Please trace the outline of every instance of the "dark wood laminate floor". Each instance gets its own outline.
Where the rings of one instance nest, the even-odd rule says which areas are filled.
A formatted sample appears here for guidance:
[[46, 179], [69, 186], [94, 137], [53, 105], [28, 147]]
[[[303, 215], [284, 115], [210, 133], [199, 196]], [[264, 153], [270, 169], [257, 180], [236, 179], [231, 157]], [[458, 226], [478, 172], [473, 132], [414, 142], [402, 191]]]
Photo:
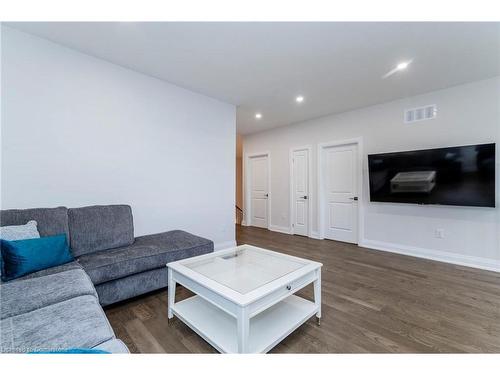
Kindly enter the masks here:
[[[311, 353], [460, 352], [500, 352], [500, 274], [496, 273], [361, 248], [353, 245], [327, 240], [322, 241], [272, 232], [262, 229], [237, 226], [237, 244], [248, 243], [297, 256], [308, 258], [323, 263], [322, 278], [323, 322], [318, 328], [313, 317], [273, 349], [272, 353]], [[171, 325], [167, 324], [167, 294], [165, 289], [157, 292], [106, 308], [106, 313], [118, 337], [124, 341], [132, 352], [153, 353], [211, 353], [216, 351], [177, 318]], [[192, 295], [186, 289], [178, 288], [177, 300]], [[312, 299], [312, 287], [308, 286], [298, 294]]]

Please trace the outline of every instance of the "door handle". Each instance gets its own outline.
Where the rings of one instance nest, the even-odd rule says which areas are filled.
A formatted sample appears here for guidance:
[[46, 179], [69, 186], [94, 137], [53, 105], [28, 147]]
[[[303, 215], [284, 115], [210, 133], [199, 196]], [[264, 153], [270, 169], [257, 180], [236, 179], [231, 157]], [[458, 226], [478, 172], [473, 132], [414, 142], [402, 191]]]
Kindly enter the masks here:
[[358, 201], [358, 197], [350, 197], [352, 198], [348, 198], [351, 200]]
[[268, 197], [270, 195], [267, 193], [266, 192], [265, 197]]
[[303, 199], [308, 199], [308, 196], [306, 195], [301, 197]]

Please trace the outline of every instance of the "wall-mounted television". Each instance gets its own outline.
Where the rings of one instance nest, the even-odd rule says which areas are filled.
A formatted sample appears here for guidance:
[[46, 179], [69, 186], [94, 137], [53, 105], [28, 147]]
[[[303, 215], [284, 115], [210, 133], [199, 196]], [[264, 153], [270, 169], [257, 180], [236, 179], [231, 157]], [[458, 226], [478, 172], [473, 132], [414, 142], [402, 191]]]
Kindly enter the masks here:
[[410, 151], [385, 153], [368, 155], [370, 198], [371, 202], [382, 202], [428, 204], [466, 206], [495, 207], [495, 143]]

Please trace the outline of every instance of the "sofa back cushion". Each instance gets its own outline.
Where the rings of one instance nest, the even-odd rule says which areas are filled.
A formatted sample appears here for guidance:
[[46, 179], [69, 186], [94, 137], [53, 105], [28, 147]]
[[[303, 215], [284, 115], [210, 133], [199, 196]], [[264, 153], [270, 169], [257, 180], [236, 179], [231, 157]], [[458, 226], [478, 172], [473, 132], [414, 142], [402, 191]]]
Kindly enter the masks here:
[[130, 206], [126, 205], [107, 205], [103, 206], [92, 206], [68, 209], [69, 225], [71, 236], [71, 248], [73, 255], [77, 257], [89, 253], [129, 245], [134, 242], [134, 235], [132, 211]]
[[37, 228], [40, 235], [42, 237], [58, 235], [64, 233], [69, 241], [70, 239], [68, 220], [68, 209], [65, 207], [59, 207], [55, 208], [43, 208], [21, 209], [0, 210], [0, 226], [23, 225], [34, 219], [37, 223]]

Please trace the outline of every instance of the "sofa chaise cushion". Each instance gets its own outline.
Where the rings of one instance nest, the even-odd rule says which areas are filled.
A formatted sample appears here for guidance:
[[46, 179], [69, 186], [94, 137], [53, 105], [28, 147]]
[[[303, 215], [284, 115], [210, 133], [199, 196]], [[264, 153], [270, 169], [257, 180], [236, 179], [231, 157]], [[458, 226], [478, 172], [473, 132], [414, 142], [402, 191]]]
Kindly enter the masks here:
[[81, 256], [78, 260], [95, 285], [142, 272], [165, 267], [168, 262], [203, 254], [213, 251], [213, 242], [180, 230], [177, 230], [163, 233], [138, 237], [133, 245], [96, 252]]
[[24, 314], [43, 307], [84, 295], [89, 295], [98, 298], [94, 286], [86, 273], [81, 269], [74, 269], [45, 276], [42, 278], [32, 278], [0, 284], [0, 319], [5, 319], [17, 315]]
[[168, 272], [166, 267], [163, 267], [152, 270], [139, 273], [122, 278], [102, 283], [95, 286], [97, 292], [99, 297], [99, 301], [102, 306], [107, 306], [111, 304], [131, 298], [156, 290], [167, 287], [168, 283]]
[[212, 241], [181, 230], [173, 230], [171, 231], [148, 235], [140, 236], [136, 238], [134, 244], [148, 246], [155, 246], [170, 252], [173, 252], [172, 257], [176, 259], [170, 260], [172, 261], [203, 254], [213, 251], [214, 245]]
[[131, 245], [134, 241], [134, 235], [132, 211], [130, 206], [126, 205], [107, 205], [105, 206], [92, 206], [77, 208], [72, 208], [68, 210], [69, 225], [71, 233], [71, 248], [74, 256], [79, 256], [98, 251]]
[[94, 296], [87, 295], [74, 298], [23, 314], [0, 320], [0, 352], [27, 352], [73, 348], [91, 348], [115, 338], [114, 334], [99, 303]]
[[134, 245], [96, 252], [79, 257], [78, 261], [87, 273], [94, 284], [97, 285], [109, 281], [124, 277], [153, 268], [158, 268], [161, 260], [161, 253], [155, 247], [141, 246]]

